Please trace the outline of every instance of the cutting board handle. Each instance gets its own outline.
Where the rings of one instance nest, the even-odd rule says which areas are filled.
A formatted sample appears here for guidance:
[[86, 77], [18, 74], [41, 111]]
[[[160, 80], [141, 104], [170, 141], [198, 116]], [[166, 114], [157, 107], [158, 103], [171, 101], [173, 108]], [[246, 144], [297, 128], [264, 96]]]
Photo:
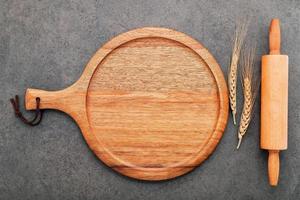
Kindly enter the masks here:
[[25, 99], [25, 106], [27, 110], [32, 110], [36, 108], [36, 98], [40, 97], [39, 98], [41, 99], [40, 108], [43, 109], [59, 109], [60, 105], [56, 103], [62, 101], [62, 97], [59, 95], [63, 92], [61, 91], [48, 91], [36, 89], [29, 88], [26, 90]]
[[27, 110], [31, 110], [36, 109], [36, 98], [39, 97], [41, 101], [40, 102], [40, 108], [43, 109], [54, 109], [62, 111], [74, 117], [75, 115], [74, 105], [82, 105], [82, 104], [85, 99], [85, 93], [79, 92], [78, 91], [74, 85], [65, 89], [57, 91], [48, 91], [30, 88], [26, 90], [25, 99], [25, 106]]

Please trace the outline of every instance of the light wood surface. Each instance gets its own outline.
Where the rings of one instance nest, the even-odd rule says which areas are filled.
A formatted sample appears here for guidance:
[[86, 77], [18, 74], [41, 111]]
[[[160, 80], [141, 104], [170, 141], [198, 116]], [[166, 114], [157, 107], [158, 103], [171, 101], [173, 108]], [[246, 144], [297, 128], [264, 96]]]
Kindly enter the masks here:
[[279, 19], [273, 19], [271, 22], [269, 29], [269, 45], [270, 53], [268, 54], [273, 55], [271, 54], [279, 55], [280, 53], [281, 41], [281, 37], [280, 24]]
[[287, 149], [288, 131], [288, 56], [284, 55], [280, 55], [280, 33], [279, 20], [275, 19], [271, 21], [270, 30], [270, 55], [266, 55], [262, 57], [262, 77], [261, 100], [261, 148], [264, 149], [269, 150], [268, 169], [270, 186], [276, 186], [278, 183], [280, 165], [279, 154], [279, 150], [283, 150]]
[[190, 171], [206, 159], [213, 151], [221, 138], [227, 122], [228, 112], [228, 97], [226, 83], [219, 66], [213, 57], [199, 42], [184, 34], [173, 30], [162, 28], [141, 28], [120, 35], [112, 39], [96, 52], [87, 65], [80, 79], [70, 87], [60, 91], [51, 92], [33, 89], [28, 89], [26, 93], [26, 109], [35, 109], [35, 97], [41, 97], [41, 108], [57, 109], [65, 112], [74, 118], [81, 129], [85, 139], [92, 150], [105, 164], [126, 176], [146, 180], [162, 180], [172, 178], [186, 173]]

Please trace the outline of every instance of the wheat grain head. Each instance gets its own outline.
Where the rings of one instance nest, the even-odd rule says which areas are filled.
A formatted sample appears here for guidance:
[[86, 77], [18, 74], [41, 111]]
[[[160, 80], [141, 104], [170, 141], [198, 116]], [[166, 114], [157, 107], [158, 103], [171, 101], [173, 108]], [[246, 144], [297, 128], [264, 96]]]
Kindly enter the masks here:
[[247, 31], [248, 26], [250, 21], [246, 20], [248, 21], [242, 21], [238, 23], [235, 33], [233, 43], [233, 48], [232, 52], [231, 61], [228, 72], [228, 81], [229, 93], [230, 107], [232, 112], [233, 120], [234, 125], [236, 125], [236, 112], [237, 114], [236, 102], [237, 78], [238, 68], [238, 64], [241, 50]]
[[238, 137], [239, 141], [237, 146], [237, 150], [240, 147], [243, 136], [245, 135], [249, 125], [250, 124], [253, 112], [253, 108], [259, 87], [259, 78], [255, 77], [254, 76], [254, 65], [255, 47], [248, 47], [244, 52], [242, 56], [241, 63], [241, 75], [243, 90], [243, 95], [244, 99], [243, 108], [240, 121], [238, 132]]

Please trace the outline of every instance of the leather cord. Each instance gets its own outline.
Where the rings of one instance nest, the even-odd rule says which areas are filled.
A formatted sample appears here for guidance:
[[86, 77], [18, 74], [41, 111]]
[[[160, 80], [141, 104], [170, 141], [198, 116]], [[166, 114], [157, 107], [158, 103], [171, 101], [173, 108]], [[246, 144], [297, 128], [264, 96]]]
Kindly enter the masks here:
[[40, 102], [41, 100], [38, 96], [36, 99], [36, 104], [35, 115], [33, 119], [29, 120], [28, 119], [24, 117], [19, 108], [19, 98], [17, 94], [15, 97], [15, 99], [11, 98], [10, 101], [13, 107], [15, 114], [15, 116], [25, 123], [26, 124], [31, 126], [35, 126], [39, 124], [41, 122], [43, 115], [43, 110], [40, 109]]

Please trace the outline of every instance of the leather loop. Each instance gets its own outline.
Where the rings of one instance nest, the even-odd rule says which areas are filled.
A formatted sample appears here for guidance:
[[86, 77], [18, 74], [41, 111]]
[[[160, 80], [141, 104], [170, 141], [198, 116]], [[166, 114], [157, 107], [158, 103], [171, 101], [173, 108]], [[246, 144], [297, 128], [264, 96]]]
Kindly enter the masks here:
[[17, 94], [15, 97], [15, 99], [11, 98], [10, 101], [13, 107], [16, 117], [18, 118], [26, 124], [31, 126], [35, 126], [39, 124], [41, 122], [43, 114], [43, 110], [40, 109], [40, 102], [41, 100], [38, 96], [36, 99], [36, 104], [35, 115], [33, 119], [31, 120], [26, 119], [21, 112], [19, 108], [19, 98]]

